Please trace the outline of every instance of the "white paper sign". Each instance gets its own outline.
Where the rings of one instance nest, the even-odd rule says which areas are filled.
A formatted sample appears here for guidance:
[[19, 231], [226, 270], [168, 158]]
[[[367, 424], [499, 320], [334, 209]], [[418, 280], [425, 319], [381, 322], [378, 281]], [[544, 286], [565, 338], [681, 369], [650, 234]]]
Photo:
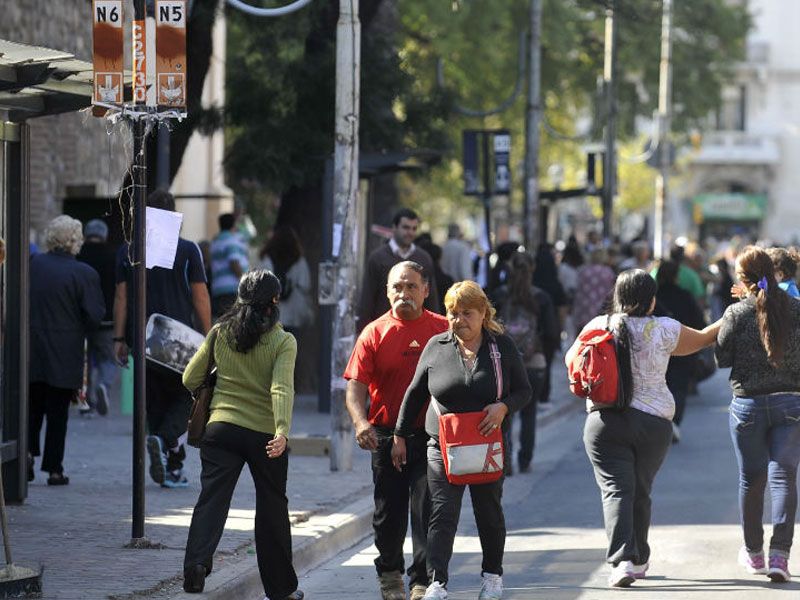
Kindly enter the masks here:
[[180, 231], [183, 217], [182, 213], [147, 207], [146, 212], [146, 268], [161, 267], [168, 269], [173, 269]]
[[333, 228], [332, 251], [332, 256], [337, 259], [340, 253], [341, 245], [343, 234], [343, 225], [340, 223], [334, 223]]

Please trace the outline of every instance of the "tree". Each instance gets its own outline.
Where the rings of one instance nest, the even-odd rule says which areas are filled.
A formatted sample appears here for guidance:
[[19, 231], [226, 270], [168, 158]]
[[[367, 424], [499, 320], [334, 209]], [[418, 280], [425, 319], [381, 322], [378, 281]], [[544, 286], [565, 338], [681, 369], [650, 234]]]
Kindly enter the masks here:
[[[425, 90], [436, 90], [436, 61], [443, 56], [446, 87], [463, 105], [486, 109], [510, 94], [516, 77], [517, 40], [521, 29], [527, 25], [528, 0], [509, 0], [501, 4], [490, 0], [460, 0], [455, 7], [439, 0], [419, 0], [401, 3], [401, 18], [405, 34], [404, 67], [418, 79], [417, 86]], [[597, 113], [591, 134], [597, 141], [604, 114], [595, 109], [596, 80], [602, 74], [604, 12], [608, 2], [601, 0], [545, 0], [543, 13], [542, 86], [548, 123], [565, 136], [543, 135], [540, 162], [542, 174], [553, 161], [565, 166], [566, 186], [574, 186], [583, 167], [582, 140], [562, 139], [576, 134], [580, 122], [582, 133], [590, 130], [588, 120]], [[722, 0], [694, 0], [676, 3], [674, 58], [674, 130], [685, 132], [703, 122], [718, 107], [722, 85], [729, 80], [736, 61], [742, 58], [750, 19], [744, 6]], [[636, 136], [636, 117], [651, 117], [657, 102], [661, 1], [652, 0], [618, 0], [619, 56], [619, 134], [624, 142]], [[447, 118], [451, 133], [448, 157], [457, 159], [462, 128], [506, 127], [512, 131], [512, 159], [520, 158], [524, 149], [524, 101], [521, 97], [506, 113], [480, 119], [465, 117], [451, 112]], [[455, 199], [461, 197], [461, 184], [447, 159], [441, 168], [447, 172], [432, 175], [441, 185], [436, 194], [427, 182], [405, 187], [411, 202], [421, 189], [434, 197]], [[448, 212], [427, 203], [419, 207], [432, 220]], [[646, 179], [646, 166], [624, 167], [631, 174]], [[515, 190], [512, 200], [518, 205], [522, 202], [522, 190]]]

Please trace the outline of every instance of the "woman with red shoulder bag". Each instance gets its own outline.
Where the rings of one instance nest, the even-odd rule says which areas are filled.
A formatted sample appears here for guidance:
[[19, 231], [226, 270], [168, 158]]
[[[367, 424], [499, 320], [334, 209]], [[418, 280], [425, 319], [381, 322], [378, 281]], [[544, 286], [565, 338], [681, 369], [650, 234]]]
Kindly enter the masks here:
[[405, 436], [412, 432], [415, 419], [431, 397], [426, 416], [426, 431], [431, 438], [428, 444], [428, 482], [431, 499], [431, 513], [427, 538], [428, 570], [431, 579], [424, 600], [447, 599], [448, 566], [452, 553], [464, 491], [469, 486], [483, 554], [481, 600], [499, 600], [502, 596], [502, 563], [506, 532], [502, 506], [503, 466], [502, 432], [509, 424], [507, 416], [520, 409], [530, 400], [531, 390], [522, 359], [514, 343], [495, 319], [495, 310], [481, 288], [473, 281], [462, 281], [453, 285], [444, 297], [450, 329], [430, 339], [421, 356], [413, 380], [406, 392], [399, 414], [392, 455], [395, 467], [401, 469], [405, 459]]

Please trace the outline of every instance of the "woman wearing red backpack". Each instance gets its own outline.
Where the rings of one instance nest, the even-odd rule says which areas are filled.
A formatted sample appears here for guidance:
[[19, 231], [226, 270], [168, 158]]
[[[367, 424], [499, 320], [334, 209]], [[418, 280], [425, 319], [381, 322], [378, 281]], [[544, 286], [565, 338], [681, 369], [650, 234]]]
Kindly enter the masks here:
[[615, 338], [620, 385], [618, 396], [614, 404], [598, 404], [587, 398], [587, 417], [583, 436], [585, 448], [602, 495], [604, 519], [609, 542], [606, 560], [612, 567], [609, 583], [612, 587], [626, 587], [645, 575], [649, 565], [650, 549], [647, 541], [651, 507], [650, 492], [654, 478], [664, 459], [672, 439], [672, 421], [676, 405], [666, 383], [665, 376], [670, 356], [689, 355], [713, 343], [720, 326], [718, 322], [700, 331], [682, 325], [672, 318], [652, 316], [657, 288], [655, 280], [644, 270], [634, 269], [619, 274], [614, 288], [612, 316], [598, 316], [586, 325], [566, 356], [566, 363], [572, 370], [581, 345], [580, 339], [593, 330], [603, 333], [608, 324]]

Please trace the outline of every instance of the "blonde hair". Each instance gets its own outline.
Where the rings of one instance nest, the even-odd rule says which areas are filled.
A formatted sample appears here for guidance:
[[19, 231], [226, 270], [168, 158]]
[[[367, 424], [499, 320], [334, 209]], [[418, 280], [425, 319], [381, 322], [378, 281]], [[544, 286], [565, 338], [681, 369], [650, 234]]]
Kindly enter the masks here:
[[74, 256], [79, 253], [84, 241], [83, 232], [83, 227], [80, 221], [66, 215], [62, 215], [53, 219], [47, 226], [44, 235], [44, 245], [47, 251], [61, 250]]
[[457, 307], [464, 309], [472, 309], [484, 312], [483, 328], [494, 334], [502, 334], [504, 331], [502, 324], [495, 319], [496, 314], [496, 310], [480, 286], [473, 281], [469, 280], [457, 282], [450, 287], [445, 295], [444, 302], [447, 312], [450, 313]]

